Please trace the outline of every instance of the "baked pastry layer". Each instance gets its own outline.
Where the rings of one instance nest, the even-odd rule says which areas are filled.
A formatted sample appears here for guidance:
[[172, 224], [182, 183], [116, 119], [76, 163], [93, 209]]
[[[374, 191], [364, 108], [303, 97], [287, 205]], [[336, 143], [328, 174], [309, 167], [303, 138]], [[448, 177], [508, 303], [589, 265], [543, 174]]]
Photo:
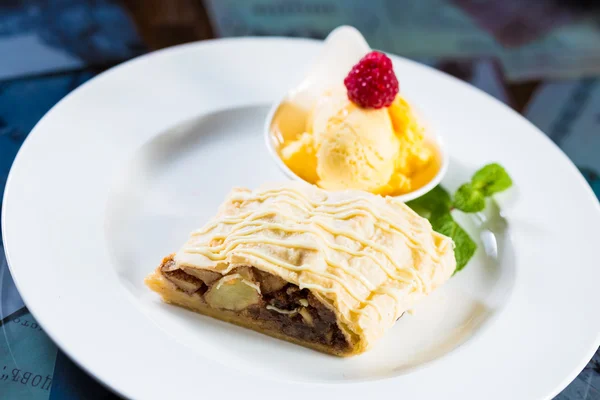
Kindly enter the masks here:
[[[192, 233], [186, 244], [147, 279], [148, 285], [166, 300], [221, 319], [316, 349], [340, 355], [356, 354], [365, 351], [393, 325], [395, 321], [421, 297], [428, 294], [451, 276], [455, 268], [452, 240], [433, 231], [430, 224], [401, 202], [359, 191], [329, 192], [308, 185], [291, 183], [284, 185], [263, 187], [256, 190], [234, 189], [220, 208], [218, 214], [201, 229]], [[328, 335], [317, 339], [316, 328], [307, 323], [306, 331], [314, 330], [313, 334], [299, 334], [292, 328], [282, 332], [281, 326], [265, 321], [292, 319], [300, 316], [301, 303], [294, 315], [277, 312], [268, 293], [271, 288], [263, 289], [269, 280], [276, 280], [291, 290], [304, 293], [311, 306], [319, 306], [335, 317], [335, 325], [345, 339], [345, 347], [327, 340]], [[215, 288], [220, 284], [219, 290], [240, 290], [246, 298], [240, 306], [223, 305]]]

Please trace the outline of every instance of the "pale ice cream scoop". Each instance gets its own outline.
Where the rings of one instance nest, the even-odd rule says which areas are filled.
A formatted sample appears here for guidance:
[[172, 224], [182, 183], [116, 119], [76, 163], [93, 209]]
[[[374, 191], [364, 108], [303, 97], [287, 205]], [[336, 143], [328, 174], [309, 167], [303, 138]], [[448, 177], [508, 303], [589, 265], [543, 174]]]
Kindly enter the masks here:
[[358, 189], [376, 193], [390, 181], [395, 169], [395, 161], [399, 147], [399, 141], [395, 135], [390, 116], [386, 109], [363, 109], [348, 100], [343, 88], [337, 88], [325, 93], [315, 106], [307, 128], [313, 135], [313, 145], [316, 150], [316, 171], [319, 186], [329, 190]]

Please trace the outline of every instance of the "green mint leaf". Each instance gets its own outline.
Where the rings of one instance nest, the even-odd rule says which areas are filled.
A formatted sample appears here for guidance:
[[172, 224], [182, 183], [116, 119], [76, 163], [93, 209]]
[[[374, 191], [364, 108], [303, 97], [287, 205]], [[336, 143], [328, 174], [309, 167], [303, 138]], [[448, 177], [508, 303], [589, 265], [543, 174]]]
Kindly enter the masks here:
[[472, 183], [467, 183], [460, 186], [454, 196], [454, 206], [458, 209], [464, 212], [470, 213], [482, 211], [486, 206], [484, 193], [480, 190], [474, 187]]
[[485, 166], [477, 171], [473, 176], [471, 182], [474, 188], [481, 191], [486, 197], [505, 190], [512, 186], [512, 180], [504, 168], [500, 165], [496, 163], [492, 163]]
[[410, 208], [422, 217], [429, 219], [435, 214], [448, 213], [452, 205], [450, 194], [445, 189], [438, 185], [426, 194], [418, 198], [406, 203]]
[[[474, 254], [477, 248], [476, 244], [463, 229], [453, 218], [450, 212], [452, 205], [452, 200], [449, 192], [440, 186], [437, 186], [426, 194], [418, 198], [405, 203], [421, 216], [429, 220], [434, 230], [453, 239], [455, 246], [454, 252], [457, 266], [455, 272], [459, 271], [464, 268]], [[485, 200], [483, 204], [485, 208]]]
[[453, 239], [455, 246], [454, 252], [456, 261], [456, 268], [455, 273], [463, 269], [465, 266], [473, 256], [477, 248], [476, 244], [464, 230], [453, 218], [451, 214], [449, 212], [435, 215], [430, 221], [434, 230]]

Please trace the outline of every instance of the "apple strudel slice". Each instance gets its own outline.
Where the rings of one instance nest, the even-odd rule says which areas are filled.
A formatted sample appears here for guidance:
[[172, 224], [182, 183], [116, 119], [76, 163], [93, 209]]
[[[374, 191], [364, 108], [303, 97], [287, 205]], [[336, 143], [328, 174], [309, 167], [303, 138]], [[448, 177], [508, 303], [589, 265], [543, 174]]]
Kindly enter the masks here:
[[397, 200], [357, 191], [329, 192], [305, 184], [289, 183], [276, 186], [265, 186], [257, 190], [234, 189], [219, 209], [218, 214], [202, 228], [192, 233], [187, 242], [179, 251], [165, 258], [160, 266], [144, 280], [150, 288], [161, 295], [164, 301], [222, 320], [320, 351], [340, 356], [359, 354], [370, 348], [395, 322], [401, 315], [451, 276], [455, 268], [453, 240], [433, 231], [428, 221]]

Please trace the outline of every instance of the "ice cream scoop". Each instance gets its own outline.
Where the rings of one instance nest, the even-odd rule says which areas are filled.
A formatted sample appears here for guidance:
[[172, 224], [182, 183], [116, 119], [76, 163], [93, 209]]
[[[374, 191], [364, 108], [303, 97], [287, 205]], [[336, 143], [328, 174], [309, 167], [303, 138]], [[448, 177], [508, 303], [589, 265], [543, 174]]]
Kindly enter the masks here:
[[343, 86], [328, 92], [318, 100], [312, 113], [312, 126], [306, 129], [313, 133], [315, 150], [317, 182], [320, 187], [331, 190], [358, 189], [376, 193], [388, 184], [395, 169], [395, 161], [399, 147], [398, 139], [394, 134], [391, 118], [386, 109], [372, 110], [365, 110], [352, 103], [347, 97]]

